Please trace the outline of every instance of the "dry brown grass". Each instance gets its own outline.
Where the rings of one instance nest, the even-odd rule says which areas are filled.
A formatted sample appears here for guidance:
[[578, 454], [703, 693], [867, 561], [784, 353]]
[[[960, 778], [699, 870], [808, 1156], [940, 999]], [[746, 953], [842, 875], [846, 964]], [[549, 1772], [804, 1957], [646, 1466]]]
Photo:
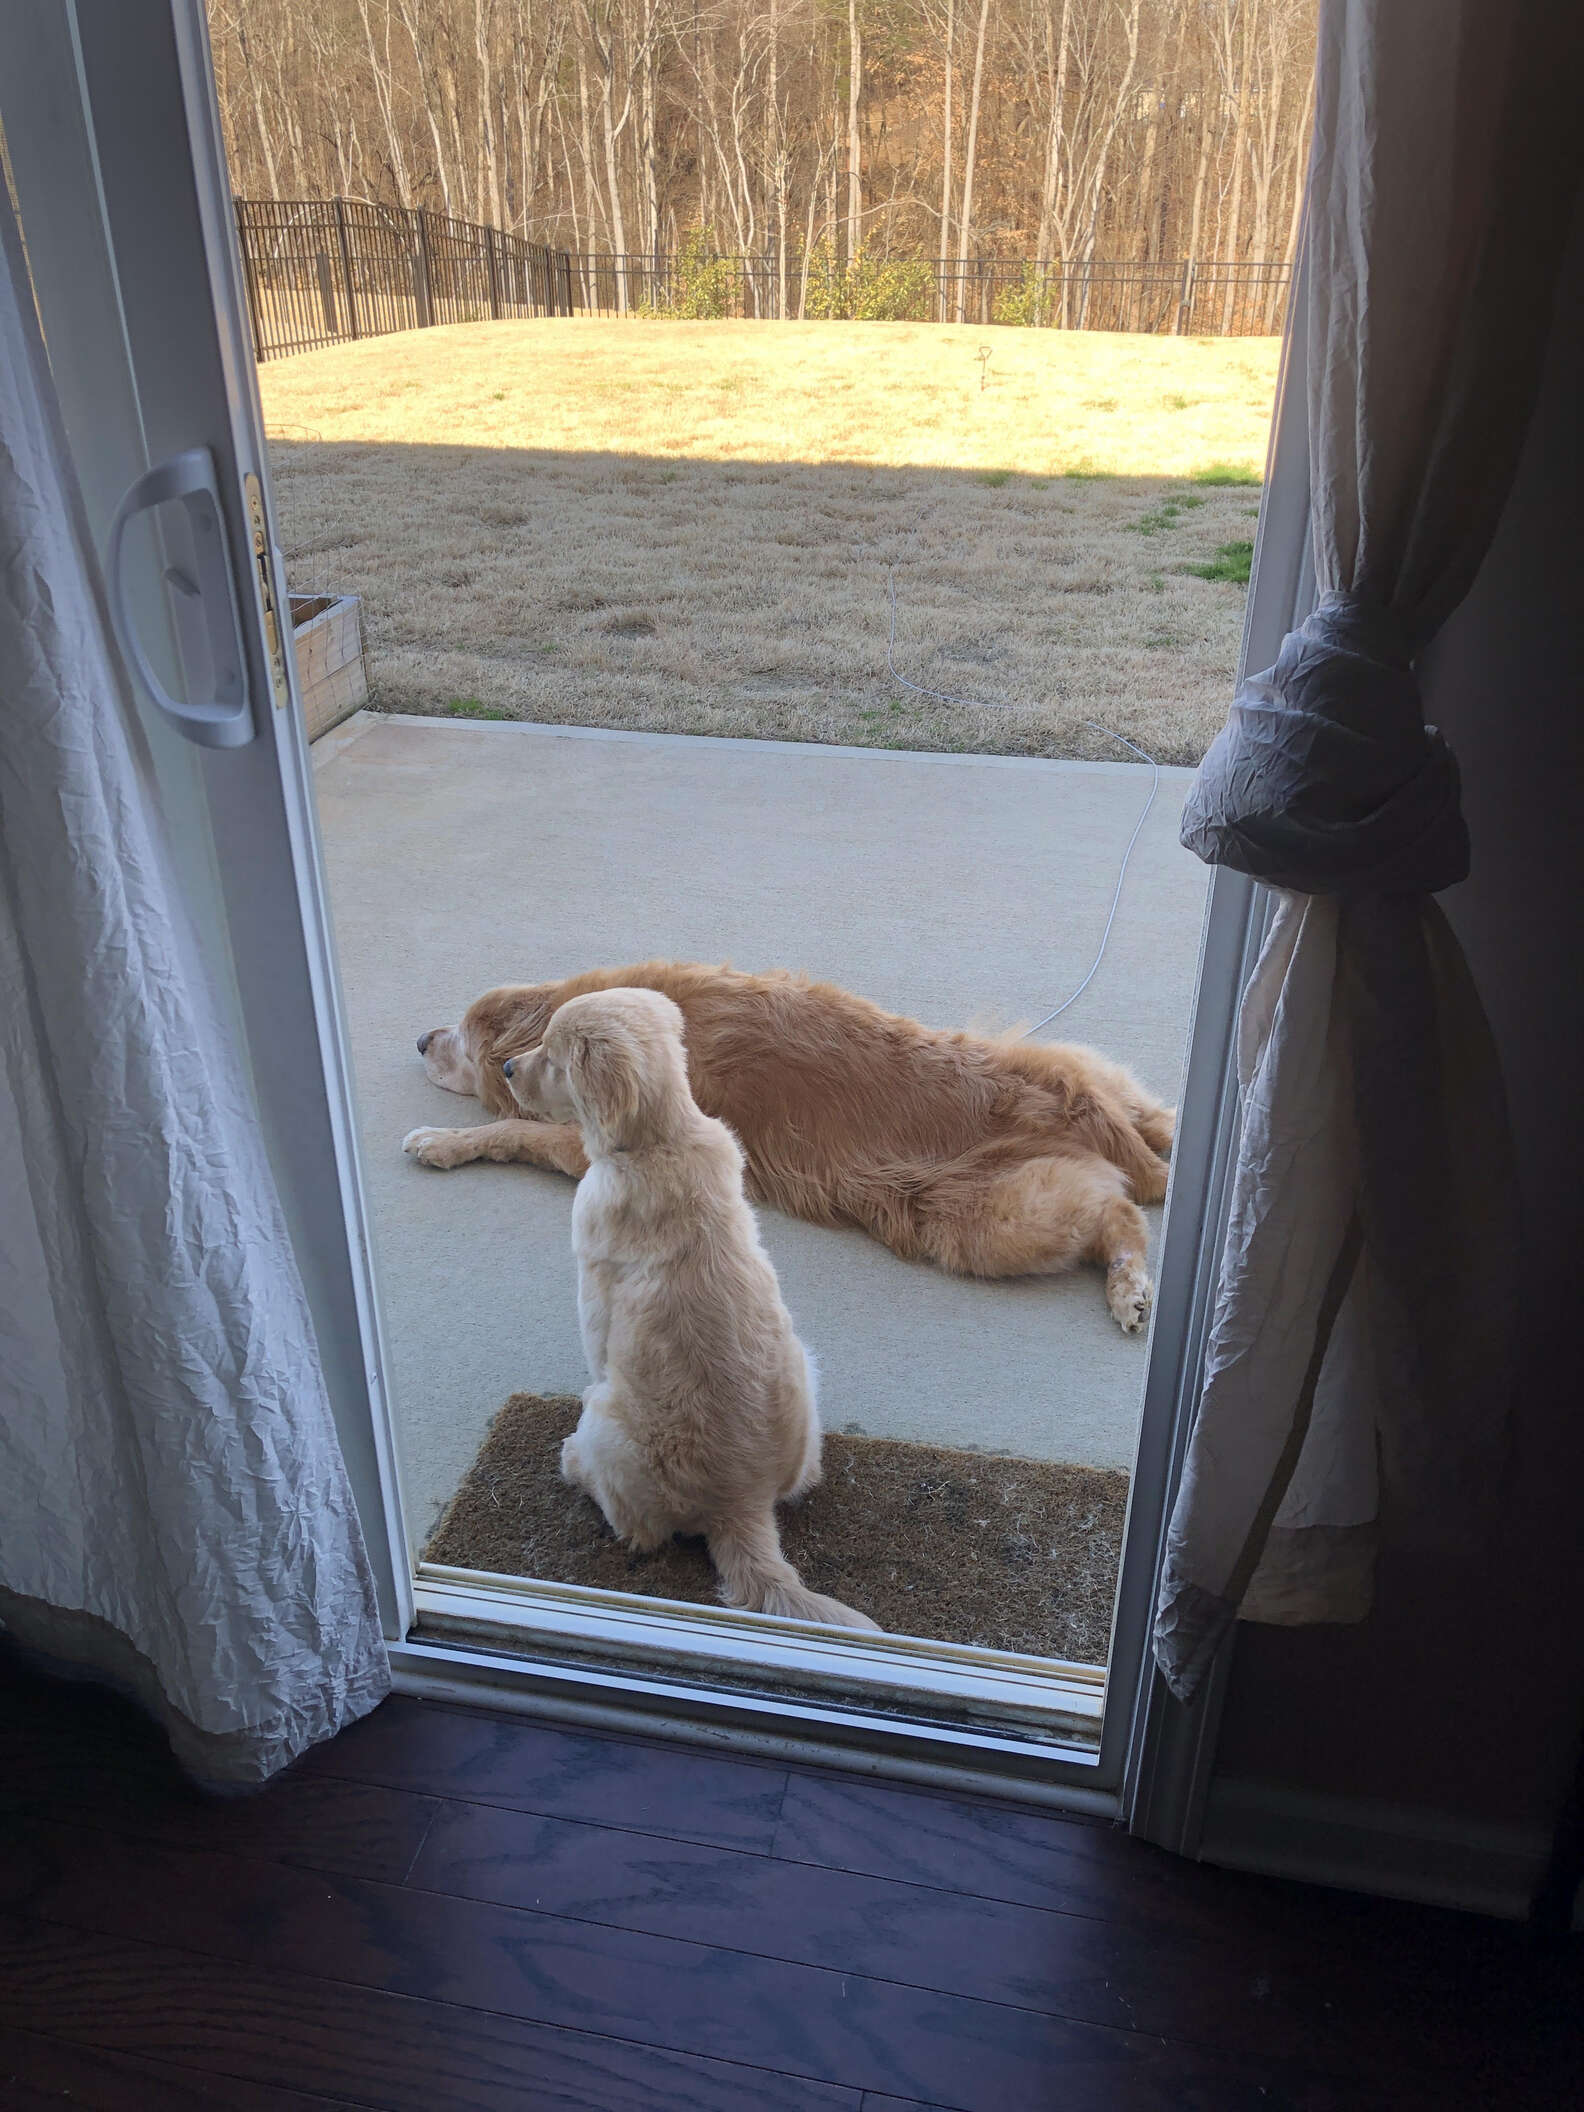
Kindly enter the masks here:
[[[1095, 717], [1169, 761], [1195, 761], [1223, 716], [1241, 627], [1243, 592], [1185, 570], [1252, 536], [1257, 489], [1194, 481], [1214, 467], [1259, 473], [1277, 358], [1269, 340], [1205, 341], [926, 326], [583, 321], [461, 326], [371, 341], [269, 364], [260, 373], [292, 583], [363, 595], [374, 701], [387, 710], [483, 712], [553, 722], [941, 749], [1114, 757], [1116, 748], [1082, 724]], [[915, 681], [970, 701], [947, 704], [907, 694], [887, 674], [888, 577], [895, 568], [898, 667]]]

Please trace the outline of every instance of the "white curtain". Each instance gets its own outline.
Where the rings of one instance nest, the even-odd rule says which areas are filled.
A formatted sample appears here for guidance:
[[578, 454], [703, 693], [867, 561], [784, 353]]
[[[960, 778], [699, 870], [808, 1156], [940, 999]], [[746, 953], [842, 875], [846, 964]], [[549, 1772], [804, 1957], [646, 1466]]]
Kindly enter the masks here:
[[[1454, 937], [1431, 896], [1468, 873], [1455, 759], [1422, 715], [1413, 662], [1471, 586], [1510, 488], [1546, 345], [1552, 290], [1579, 183], [1579, 125], [1563, 97], [1578, 75], [1580, 10], [1533, 0], [1322, 0], [1301, 308], [1289, 325], [1306, 340], [1317, 608], [1267, 671], [1244, 682], [1184, 812], [1184, 844], [1278, 889], [1272, 925], [1240, 1015], [1242, 1130], [1202, 1397], [1168, 1538], [1156, 1627], [1156, 1659], [1175, 1693], [1191, 1699], [1231, 1622], [1358, 1620], [1370, 1609], [1378, 1517], [1408, 1538], [1454, 1540], [1470, 1530], [1504, 1457], [1517, 1238], [1514, 1175], [1501, 1082], [1488, 1028]], [[1490, 708], [1521, 717], [1521, 699], [1500, 697]]]
[[160, 1716], [186, 1765], [212, 1784], [256, 1782], [379, 1702], [390, 1682], [369, 1567], [337, 1442], [309, 1318], [241, 1068], [218, 1028], [168, 876], [136, 724], [108, 640], [79, 502], [64, 449], [15, 222], [0, 178], [0, 1626], [15, 1644], [128, 1689]]

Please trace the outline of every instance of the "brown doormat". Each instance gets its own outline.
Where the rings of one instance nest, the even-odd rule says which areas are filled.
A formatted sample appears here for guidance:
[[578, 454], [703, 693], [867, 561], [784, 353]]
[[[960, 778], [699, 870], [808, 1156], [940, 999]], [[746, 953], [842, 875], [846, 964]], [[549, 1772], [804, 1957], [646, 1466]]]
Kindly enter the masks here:
[[[823, 1481], [809, 1496], [778, 1511], [784, 1550], [808, 1586], [853, 1604], [893, 1633], [1093, 1664], [1106, 1661], [1128, 1486], [1126, 1473], [996, 1456], [894, 1440], [826, 1433]], [[431, 1563], [683, 1601], [719, 1604], [718, 1588], [702, 1539], [676, 1540], [654, 1554], [636, 1555], [614, 1539], [595, 1504], [559, 1477], [559, 1447], [581, 1413], [578, 1399], [517, 1394], [506, 1402], [423, 1554]]]

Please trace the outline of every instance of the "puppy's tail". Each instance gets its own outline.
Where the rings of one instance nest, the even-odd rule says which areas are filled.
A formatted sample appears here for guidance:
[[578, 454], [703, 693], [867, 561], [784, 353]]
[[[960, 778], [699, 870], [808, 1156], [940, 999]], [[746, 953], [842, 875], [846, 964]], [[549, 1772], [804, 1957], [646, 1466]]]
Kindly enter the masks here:
[[871, 1630], [878, 1629], [875, 1621], [840, 1601], [805, 1588], [792, 1565], [783, 1557], [773, 1514], [768, 1512], [755, 1519], [718, 1524], [708, 1532], [708, 1548], [720, 1579], [724, 1601], [729, 1606], [797, 1620]]

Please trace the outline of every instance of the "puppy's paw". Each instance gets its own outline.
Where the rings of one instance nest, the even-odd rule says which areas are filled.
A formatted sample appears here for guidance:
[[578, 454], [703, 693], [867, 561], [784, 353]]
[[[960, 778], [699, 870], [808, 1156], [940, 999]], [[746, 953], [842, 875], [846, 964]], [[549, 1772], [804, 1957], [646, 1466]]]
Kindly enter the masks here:
[[460, 1141], [462, 1133], [452, 1129], [421, 1126], [409, 1132], [403, 1140], [402, 1148], [404, 1153], [417, 1159], [419, 1163], [432, 1168], [449, 1169], [460, 1163], [465, 1156], [465, 1148]]
[[1113, 1316], [1124, 1331], [1131, 1334], [1141, 1331], [1146, 1326], [1152, 1306], [1153, 1290], [1147, 1271], [1135, 1264], [1127, 1264], [1110, 1272], [1107, 1282], [1107, 1302]]
[[562, 1477], [570, 1486], [583, 1487], [583, 1463], [577, 1432], [573, 1431], [563, 1442], [559, 1457], [559, 1470]]

